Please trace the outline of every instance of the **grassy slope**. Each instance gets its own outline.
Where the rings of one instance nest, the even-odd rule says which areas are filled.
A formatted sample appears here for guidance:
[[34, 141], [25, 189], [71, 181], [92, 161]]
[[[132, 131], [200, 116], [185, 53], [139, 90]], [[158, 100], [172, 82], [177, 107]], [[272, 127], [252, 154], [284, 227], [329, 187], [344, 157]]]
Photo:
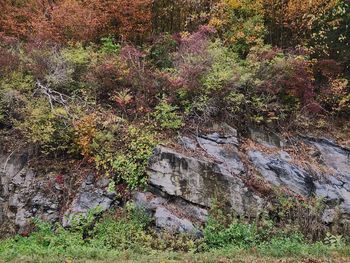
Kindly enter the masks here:
[[217, 262], [224, 263], [233, 262], [231, 263], [242, 262], [269, 263], [280, 262], [292, 263], [296, 262], [315, 263], [327, 262], [341, 263], [350, 262], [350, 258], [334, 252], [327, 256], [300, 256], [296, 255], [288, 257], [277, 257], [265, 256], [247, 251], [235, 252], [228, 253], [230, 252], [218, 250], [210, 252], [194, 254], [190, 253], [185, 253], [163, 252], [155, 251], [151, 254], [147, 255], [130, 252], [114, 253], [110, 251], [99, 251], [90, 256], [82, 254], [78, 251], [74, 257], [54, 255], [38, 256], [37, 255], [25, 256], [20, 255], [10, 260], [0, 260], [0, 262], [79, 262], [141, 262], [168, 262], [166, 263], [175, 262], [195, 262], [212, 263]]
[[32, 242], [27, 242], [19, 241], [17, 246], [4, 241], [0, 243], [0, 262], [209, 262], [254, 262], [258, 263], [277, 262], [306, 262], [310, 263], [329, 262], [350, 262], [350, 247], [346, 246], [335, 248], [326, 247], [325, 245], [316, 244], [310, 245], [299, 245], [277, 246], [273, 244], [269, 244], [264, 247], [249, 249], [239, 249], [234, 247], [230, 247], [198, 253], [168, 252], [139, 248], [135, 248], [131, 250], [120, 251], [89, 247], [85, 245], [79, 246], [69, 246], [63, 249], [56, 247], [33, 246]]

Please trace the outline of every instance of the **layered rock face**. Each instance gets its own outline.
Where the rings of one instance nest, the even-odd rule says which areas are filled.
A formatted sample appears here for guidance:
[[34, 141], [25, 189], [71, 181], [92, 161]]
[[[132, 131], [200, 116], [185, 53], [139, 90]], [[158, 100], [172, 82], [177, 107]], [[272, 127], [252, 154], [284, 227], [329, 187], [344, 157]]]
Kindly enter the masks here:
[[[350, 193], [349, 189], [350, 177], [350, 150], [325, 139], [317, 139], [309, 137], [301, 137], [293, 138], [293, 141], [279, 141], [276, 136], [272, 137], [259, 132], [252, 136], [257, 142], [251, 147], [247, 147], [240, 144], [234, 129], [225, 127], [220, 132], [181, 138], [179, 143], [182, 144], [182, 148], [176, 150], [161, 146], [156, 148], [150, 162], [148, 171], [151, 185], [169, 196], [180, 198], [193, 205], [197, 205], [205, 209], [210, 208], [213, 199], [226, 203], [237, 215], [246, 216], [255, 216], [263, 210], [268, 201], [264, 194], [251, 187], [250, 181], [257, 177], [272, 189], [280, 188], [293, 195], [323, 199], [327, 207], [322, 218], [327, 224], [333, 221], [335, 216], [339, 216], [346, 221], [350, 214]], [[302, 151], [297, 147], [303, 147], [308, 150], [303, 154], [297, 154]]]
[[108, 193], [106, 189], [109, 181], [105, 179], [95, 180], [93, 174], [85, 176], [80, 186], [76, 191], [68, 180], [71, 175], [51, 174], [39, 174], [29, 167], [28, 163], [29, 153], [18, 153], [14, 152], [13, 154], [0, 154], [0, 232], [2, 236], [11, 235], [17, 233], [25, 235], [30, 232], [31, 222], [35, 218], [51, 222], [62, 222], [65, 226], [69, 225], [72, 214], [85, 213], [89, 210], [98, 206], [105, 210], [111, 207], [115, 202], [115, 193]]
[[[302, 136], [295, 137], [288, 141], [282, 141], [275, 135], [269, 135], [262, 132], [251, 131], [251, 139], [245, 139], [238, 136], [236, 130], [226, 125], [221, 125], [213, 131], [195, 135], [181, 137], [177, 145], [170, 147], [160, 145], [155, 149], [147, 170], [149, 177], [149, 190], [145, 192], [134, 192], [133, 197], [136, 204], [144, 208], [153, 217], [157, 228], [180, 232], [190, 232], [200, 236], [199, 227], [206, 219], [210, 208], [215, 200], [223, 204], [238, 216], [255, 217], [269, 205], [269, 190], [278, 189], [296, 196], [323, 198], [326, 206], [323, 216], [324, 223], [332, 223], [336, 217], [345, 221], [350, 219], [350, 150], [328, 140]], [[91, 172], [84, 175], [74, 187], [68, 178], [74, 178], [74, 174], [38, 174], [28, 166], [28, 153], [2, 153], [0, 157], [0, 230], [1, 234], [27, 233], [31, 220], [35, 217], [52, 222], [59, 222], [68, 227], [74, 214], [85, 214], [91, 209], [98, 207], [103, 211], [118, 205], [115, 192], [108, 192], [109, 179], [103, 178], [97, 179]], [[267, 191], [262, 191], [256, 182], [267, 187]]]
[[244, 175], [244, 170], [243, 165], [235, 154], [233, 149], [223, 149], [219, 157], [228, 158], [234, 158], [231, 163], [212, 160], [205, 158], [201, 159], [192, 157], [188, 157], [164, 147], [159, 147], [155, 150], [155, 154], [150, 161], [149, 171], [150, 179], [150, 184], [168, 194], [172, 196], [178, 196], [192, 203], [205, 207], [210, 207], [214, 198], [229, 205], [238, 215], [248, 214], [255, 215], [261, 208], [263, 200], [256, 194], [247, 188], [240, 176]]

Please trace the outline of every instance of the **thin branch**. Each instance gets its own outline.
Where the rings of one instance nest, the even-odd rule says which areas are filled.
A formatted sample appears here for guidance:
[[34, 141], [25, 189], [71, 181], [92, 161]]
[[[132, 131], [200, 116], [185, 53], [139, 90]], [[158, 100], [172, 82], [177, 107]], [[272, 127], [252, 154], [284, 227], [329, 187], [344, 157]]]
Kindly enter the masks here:
[[38, 91], [39, 91], [47, 97], [50, 104], [51, 110], [55, 109], [54, 108], [54, 102], [59, 104], [63, 106], [65, 109], [68, 115], [70, 115], [69, 110], [67, 103], [70, 98], [70, 97], [57, 91], [51, 89], [47, 86], [43, 85], [39, 80], [36, 82], [36, 86], [39, 88], [34, 92], [34, 94]]
[[7, 165], [9, 161], [12, 156], [18, 149], [17, 147], [15, 150], [13, 150], [7, 158], [3, 167], [3, 172], [5, 172]]

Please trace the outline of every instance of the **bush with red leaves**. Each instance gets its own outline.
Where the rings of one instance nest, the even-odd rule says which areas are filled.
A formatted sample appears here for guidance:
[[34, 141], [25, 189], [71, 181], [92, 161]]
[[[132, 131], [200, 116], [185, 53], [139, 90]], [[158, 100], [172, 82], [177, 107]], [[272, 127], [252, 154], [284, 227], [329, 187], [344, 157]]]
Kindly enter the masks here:
[[201, 26], [198, 31], [191, 34], [187, 36], [183, 36], [180, 41], [180, 45], [178, 50], [175, 55], [174, 65], [177, 69], [178, 73], [176, 78], [172, 82], [175, 87], [179, 87], [184, 88], [190, 92], [194, 92], [198, 91], [201, 87], [200, 79], [209, 69], [212, 63], [208, 48], [210, 44], [210, 37], [215, 31], [212, 27], [206, 26]]
[[[254, 66], [256, 70], [255, 76], [260, 84], [257, 86], [261, 91], [278, 97], [281, 103], [291, 102], [292, 103], [300, 103], [306, 109], [313, 112], [319, 111], [320, 109], [315, 100], [316, 96], [315, 89], [315, 85], [311, 61], [307, 59], [304, 55], [300, 55], [291, 53], [284, 54], [281, 49], [265, 49], [261, 50], [254, 50], [248, 57], [248, 62]], [[296, 102], [293, 98], [298, 100]]]

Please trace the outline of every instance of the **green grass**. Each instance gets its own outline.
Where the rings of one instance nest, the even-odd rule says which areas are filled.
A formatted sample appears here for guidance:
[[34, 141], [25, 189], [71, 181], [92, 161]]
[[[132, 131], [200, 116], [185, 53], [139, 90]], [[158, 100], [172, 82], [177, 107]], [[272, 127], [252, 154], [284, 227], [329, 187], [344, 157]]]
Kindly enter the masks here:
[[54, 225], [35, 220], [36, 230], [28, 237], [17, 236], [6, 239], [0, 241], [0, 262], [209, 262], [280, 262], [286, 259], [290, 262], [350, 262], [350, 248], [341, 237], [328, 234], [325, 240], [312, 243], [308, 242], [300, 233], [275, 229], [271, 224], [266, 228], [260, 229], [253, 224], [233, 220], [229, 225], [225, 226], [213, 218], [209, 219], [203, 231], [204, 237], [199, 240], [187, 235], [177, 235], [165, 232], [156, 234], [150, 229], [151, 220], [142, 210], [128, 204], [118, 219], [112, 214], [107, 214], [97, 221], [95, 216], [98, 211], [92, 211], [85, 217], [77, 217], [70, 229], [65, 229], [59, 225]]
[[257, 262], [277, 262], [278, 259], [289, 259], [289, 262], [301, 262], [305, 259], [317, 259], [321, 262], [350, 262], [350, 247], [345, 245], [335, 247], [324, 244], [320, 242], [311, 244], [305, 243], [295, 238], [274, 238], [267, 242], [263, 242], [254, 247], [245, 248], [229, 245], [225, 247], [215, 249], [211, 248], [200, 252], [175, 252], [170, 250], [164, 251], [151, 248], [146, 245], [142, 245], [138, 246], [134, 245], [132, 249], [123, 249], [111, 248], [102, 242], [98, 238], [88, 241], [84, 241], [79, 232], [73, 232], [61, 229], [61, 230], [54, 232], [42, 226], [40, 230], [27, 237], [23, 237], [17, 236], [6, 240], [0, 241], [0, 262], [209, 262], [252, 262], [254, 259]]
[[295, 250], [291, 250], [287, 253], [283, 253], [284, 250], [279, 251], [278, 248], [272, 247], [263, 250], [257, 249], [249, 249], [245, 250], [234, 247], [229, 247], [221, 249], [215, 249], [210, 251], [198, 253], [190, 252], [189, 253], [151, 250], [144, 249], [119, 251], [85, 246], [74, 246], [63, 249], [52, 247], [42, 247], [32, 246], [28, 242], [25, 246], [21, 241], [20, 244], [11, 247], [7, 253], [0, 253], [0, 262], [209, 262], [253, 262], [280, 262], [279, 259], [288, 259], [288, 262], [301, 262], [307, 259], [319, 260], [321, 262], [350, 262], [349, 247], [338, 249], [331, 249], [318, 245], [304, 245], [299, 252]]

